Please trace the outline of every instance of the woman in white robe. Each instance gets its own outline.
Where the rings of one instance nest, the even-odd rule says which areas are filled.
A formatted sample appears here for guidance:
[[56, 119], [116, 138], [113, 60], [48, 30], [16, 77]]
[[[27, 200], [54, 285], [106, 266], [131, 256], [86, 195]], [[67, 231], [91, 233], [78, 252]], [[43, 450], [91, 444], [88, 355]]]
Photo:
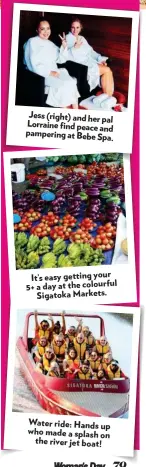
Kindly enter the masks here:
[[72, 105], [72, 108], [78, 109], [78, 99], [79, 95], [76, 83], [76, 79], [70, 77], [66, 69], [58, 69], [57, 62], [62, 63], [66, 61], [66, 54], [67, 50], [65, 44], [59, 49], [52, 41], [48, 40], [51, 34], [51, 30], [50, 25], [46, 20], [42, 18], [39, 22], [37, 30], [38, 35], [34, 37], [29, 39], [24, 45], [24, 64], [26, 65], [27, 69], [45, 78], [45, 87], [44, 92], [47, 96], [46, 104], [55, 107], [66, 107]]
[[114, 84], [113, 75], [111, 69], [107, 66], [106, 61], [109, 57], [103, 57], [99, 54], [89, 45], [87, 41], [80, 33], [82, 29], [82, 22], [77, 18], [72, 21], [71, 26], [71, 31], [65, 37], [65, 33], [60, 37], [62, 41], [62, 45], [66, 46], [68, 51], [68, 56], [67, 60], [69, 60], [88, 66], [88, 73], [87, 77], [91, 92], [96, 86], [101, 86], [103, 93], [107, 94], [108, 96], [112, 96], [114, 91]]

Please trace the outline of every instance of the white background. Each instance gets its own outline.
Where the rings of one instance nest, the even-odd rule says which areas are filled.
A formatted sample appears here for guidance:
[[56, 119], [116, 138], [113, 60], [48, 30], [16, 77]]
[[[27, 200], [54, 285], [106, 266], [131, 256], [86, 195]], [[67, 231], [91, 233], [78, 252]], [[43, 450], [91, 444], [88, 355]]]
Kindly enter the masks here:
[[[125, 459], [127, 463], [127, 467], [143, 467], [145, 463], [146, 452], [145, 433], [146, 410], [146, 406], [145, 402], [146, 398], [146, 377], [144, 369], [145, 369], [146, 341], [146, 317], [144, 317], [144, 310], [146, 314], [146, 284], [145, 279], [146, 275], [145, 271], [146, 259], [145, 234], [145, 183], [146, 161], [146, 153], [145, 130], [146, 121], [145, 117], [146, 107], [146, 90], [145, 86], [146, 64], [146, 11], [143, 10], [141, 14], [141, 218], [142, 222], [141, 227], [141, 304], [143, 308], [141, 332], [141, 379], [141, 388], [140, 392], [141, 406], [141, 450], [136, 452], [134, 458], [130, 459]], [[42, 455], [31, 449], [31, 451], [17, 452], [19, 451], [6, 451], [1, 454], [1, 466], [8, 467], [12, 464], [16, 467], [25, 466], [30, 464], [30, 459], [33, 458], [33, 462], [37, 464], [37, 465], [42, 464]], [[117, 461], [124, 460], [116, 457], [109, 457], [107, 452], [105, 452], [104, 456], [98, 457], [98, 462], [105, 463], [107, 462], [107, 467], [112, 467], [114, 461], [119, 460]], [[53, 464], [53, 458], [52, 460], [52, 466]]]

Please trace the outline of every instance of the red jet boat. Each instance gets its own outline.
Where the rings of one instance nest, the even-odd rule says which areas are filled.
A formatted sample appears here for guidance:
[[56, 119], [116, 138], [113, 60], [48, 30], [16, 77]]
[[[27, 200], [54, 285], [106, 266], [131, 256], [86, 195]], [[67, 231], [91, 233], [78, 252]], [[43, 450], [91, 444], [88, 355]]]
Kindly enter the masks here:
[[[17, 343], [18, 358], [19, 358], [21, 372], [36, 398], [44, 410], [50, 413], [64, 415], [79, 415], [97, 417], [103, 416], [116, 418], [119, 417], [128, 411], [129, 403], [129, 397], [130, 381], [128, 377], [121, 379], [109, 380], [90, 380], [82, 381], [77, 379], [69, 380], [67, 378], [49, 377], [42, 374], [36, 371], [36, 366], [31, 352], [33, 345], [33, 336], [29, 338], [30, 318], [34, 317], [34, 313], [28, 313], [26, 316], [23, 336], [18, 338]], [[100, 336], [105, 335], [105, 327], [103, 318], [97, 315], [84, 314], [84, 315], [79, 314], [75, 317], [84, 318], [96, 319], [100, 321]], [[42, 320], [48, 313], [38, 313]], [[52, 317], [60, 317], [60, 313], [52, 313]], [[72, 314], [66, 313], [65, 317], [75, 318]]]

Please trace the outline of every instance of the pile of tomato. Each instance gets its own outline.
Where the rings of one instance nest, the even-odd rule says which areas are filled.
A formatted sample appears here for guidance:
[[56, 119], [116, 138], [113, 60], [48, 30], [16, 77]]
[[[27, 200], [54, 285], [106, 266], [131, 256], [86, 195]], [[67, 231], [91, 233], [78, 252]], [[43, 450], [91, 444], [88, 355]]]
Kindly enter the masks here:
[[50, 228], [46, 223], [41, 222], [35, 226], [31, 227], [31, 234], [35, 235], [39, 237], [42, 237], [50, 235], [51, 226]]
[[70, 236], [69, 238], [71, 242], [80, 243], [90, 243], [92, 237], [91, 236], [88, 231], [83, 231], [82, 229], [78, 229], [74, 232], [71, 232]]
[[17, 231], [23, 232], [28, 231], [31, 229], [32, 224], [33, 223], [29, 221], [27, 217], [23, 217], [20, 222], [21, 223], [14, 224], [14, 230]]
[[41, 215], [38, 211], [36, 211], [32, 208], [30, 209], [28, 209], [30, 210], [24, 213], [24, 217], [27, 217], [28, 220], [32, 222], [36, 221], [40, 219]]
[[55, 227], [51, 229], [50, 233], [50, 237], [54, 240], [56, 240], [58, 238], [62, 238], [64, 240], [68, 240], [70, 236], [71, 230], [72, 229], [66, 226], [60, 225], [58, 226], [53, 226]]
[[58, 224], [59, 220], [59, 216], [58, 216], [51, 211], [49, 211], [47, 215], [43, 215], [41, 219], [41, 223], [42, 222], [49, 226], [53, 226], [57, 224]]
[[64, 226], [71, 227], [73, 227], [71, 228], [75, 227], [77, 221], [74, 216], [70, 215], [71, 214], [67, 214], [60, 220], [60, 224], [61, 222]]
[[113, 227], [111, 223], [107, 223], [103, 226], [99, 226], [97, 230], [97, 234], [95, 238], [92, 238], [92, 241], [89, 243], [91, 244], [93, 248], [105, 250], [105, 251], [108, 250], [112, 249], [114, 246], [116, 234], [116, 228], [114, 225]]
[[91, 231], [98, 225], [94, 223], [90, 218], [87, 217], [83, 219], [79, 224], [80, 228], [84, 231], [89, 231], [89, 230]]

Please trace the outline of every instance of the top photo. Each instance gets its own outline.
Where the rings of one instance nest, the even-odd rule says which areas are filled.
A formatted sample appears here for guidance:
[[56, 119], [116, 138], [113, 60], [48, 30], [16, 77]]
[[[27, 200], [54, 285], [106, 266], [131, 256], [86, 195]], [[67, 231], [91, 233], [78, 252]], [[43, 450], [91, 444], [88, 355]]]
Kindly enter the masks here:
[[[111, 150], [122, 132], [121, 123], [124, 131], [131, 131], [131, 120], [134, 104], [138, 25], [138, 13], [109, 10], [99, 10], [91, 9], [26, 5], [15, 4], [14, 11], [11, 62], [9, 103], [7, 144], [37, 146], [48, 147], [50, 142], [55, 142], [54, 147], [61, 147], [67, 144], [67, 139], [72, 139], [73, 143], [77, 141], [82, 144], [88, 142], [94, 144], [112, 146]], [[129, 148], [124, 146], [123, 151], [127, 152]], [[18, 136], [18, 127], [20, 131]]]

